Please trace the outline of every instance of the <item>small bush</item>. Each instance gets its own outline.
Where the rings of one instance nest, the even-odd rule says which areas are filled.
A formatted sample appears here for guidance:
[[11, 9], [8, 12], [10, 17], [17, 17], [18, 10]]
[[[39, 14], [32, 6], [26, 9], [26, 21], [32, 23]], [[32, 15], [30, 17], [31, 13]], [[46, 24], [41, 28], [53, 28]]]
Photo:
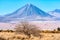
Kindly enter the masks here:
[[58, 31], [60, 31], [60, 28], [57, 28]]
[[5, 39], [1, 37], [0, 36], [0, 40], [7, 40]]
[[33, 36], [40, 36], [40, 33], [38, 27], [37, 27], [34, 25], [30, 24], [27, 22], [22, 22], [18, 24], [15, 26], [15, 31], [18, 33], [23, 33], [28, 36], [29, 36], [30, 39], [32, 33]]
[[3, 31], [1, 30], [0, 30], [1, 33]]

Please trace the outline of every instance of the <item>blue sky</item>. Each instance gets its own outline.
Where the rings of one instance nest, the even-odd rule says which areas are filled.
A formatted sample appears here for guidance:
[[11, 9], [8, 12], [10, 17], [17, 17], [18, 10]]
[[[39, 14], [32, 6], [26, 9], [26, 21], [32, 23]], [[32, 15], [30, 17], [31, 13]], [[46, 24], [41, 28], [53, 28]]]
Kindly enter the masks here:
[[60, 9], [60, 0], [0, 0], [0, 15], [5, 15], [13, 12], [20, 8], [26, 4], [30, 3], [36, 6], [46, 12], [51, 11], [56, 9]]

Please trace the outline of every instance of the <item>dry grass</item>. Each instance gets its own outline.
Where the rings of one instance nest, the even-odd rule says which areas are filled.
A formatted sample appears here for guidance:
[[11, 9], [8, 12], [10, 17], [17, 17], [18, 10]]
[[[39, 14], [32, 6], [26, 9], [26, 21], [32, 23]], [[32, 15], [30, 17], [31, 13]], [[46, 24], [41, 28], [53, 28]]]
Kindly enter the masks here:
[[42, 35], [41, 38], [33, 36], [32, 34], [31, 37], [32, 38], [30, 38], [24, 34], [17, 34], [14, 32], [0, 32], [0, 37], [1, 39], [0, 40], [4, 39], [5, 40], [60, 40], [60, 33], [39, 33]]

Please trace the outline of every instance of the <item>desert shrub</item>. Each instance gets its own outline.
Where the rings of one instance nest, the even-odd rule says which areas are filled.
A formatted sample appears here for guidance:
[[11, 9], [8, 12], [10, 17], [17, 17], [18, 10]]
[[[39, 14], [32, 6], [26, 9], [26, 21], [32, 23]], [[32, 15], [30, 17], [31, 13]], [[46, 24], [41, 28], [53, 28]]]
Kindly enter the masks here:
[[50, 35], [53, 37], [54, 37], [54, 35]]
[[8, 30], [8, 32], [15, 32], [12, 30]]
[[47, 33], [51, 33], [53, 32], [49, 30], [45, 30], [42, 32]]
[[4, 38], [0, 37], [0, 40], [7, 40]]
[[34, 25], [30, 24], [27, 22], [22, 22], [18, 24], [15, 26], [15, 31], [18, 33], [23, 33], [28, 36], [29, 36], [30, 39], [31, 35], [36, 36], [40, 36], [40, 33], [38, 27], [37, 27]]
[[0, 30], [1, 33], [3, 31], [1, 30]]
[[2, 30], [2, 32], [9, 32], [9, 30]]
[[11, 30], [7, 29], [9, 30], [2, 30], [2, 32], [13, 32], [15, 31]]
[[60, 31], [60, 28], [58, 26], [57, 30]]

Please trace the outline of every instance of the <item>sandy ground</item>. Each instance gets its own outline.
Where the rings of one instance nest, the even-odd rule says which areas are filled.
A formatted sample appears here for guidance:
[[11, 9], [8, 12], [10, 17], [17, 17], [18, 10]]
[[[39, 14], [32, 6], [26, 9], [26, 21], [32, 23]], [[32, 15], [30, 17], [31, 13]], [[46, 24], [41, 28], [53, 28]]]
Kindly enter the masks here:
[[31, 35], [31, 38], [27, 38], [29, 37], [23, 34], [17, 34], [13, 32], [0, 32], [0, 38], [3, 38], [7, 40], [60, 40], [60, 33], [40, 33], [41, 35], [41, 37], [35, 37]]

